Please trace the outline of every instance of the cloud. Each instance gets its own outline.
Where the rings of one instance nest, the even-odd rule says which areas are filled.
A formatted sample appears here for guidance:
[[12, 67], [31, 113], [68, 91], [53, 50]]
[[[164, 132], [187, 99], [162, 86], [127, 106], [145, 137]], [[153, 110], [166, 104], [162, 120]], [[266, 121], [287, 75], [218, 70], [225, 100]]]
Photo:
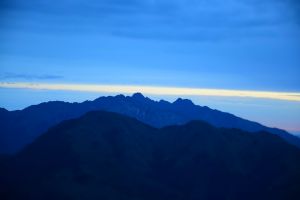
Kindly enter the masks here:
[[204, 96], [227, 97], [239, 97], [250, 98], [271, 99], [278, 100], [293, 101], [300, 102], [300, 93], [283, 92], [261, 91], [234, 90], [222, 89], [189, 88], [171, 87], [148, 86], [128, 85], [102, 85], [80, 84], [54, 84], [40, 83], [18, 82], [0, 82], [0, 88], [14, 88], [23, 89], [46, 90], [57, 90], [68, 91], [91, 92], [118, 93], [126, 93], [124, 94], [139, 92], [150, 95], [163, 95], [186, 96]]
[[53, 80], [62, 79], [63, 77], [64, 76], [57, 75], [45, 74], [41, 75], [27, 74], [9, 73], [3, 73], [5, 74], [0, 74], [0, 80], [8, 80], [15, 79], [32, 80]]

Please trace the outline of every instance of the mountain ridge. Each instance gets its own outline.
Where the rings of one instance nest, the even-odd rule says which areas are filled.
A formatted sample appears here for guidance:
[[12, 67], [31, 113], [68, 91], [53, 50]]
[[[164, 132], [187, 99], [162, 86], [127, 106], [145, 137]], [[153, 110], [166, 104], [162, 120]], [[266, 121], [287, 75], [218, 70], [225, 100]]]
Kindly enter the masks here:
[[19, 111], [6, 111], [0, 112], [0, 129], [2, 130], [0, 134], [0, 153], [15, 153], [31, 142], [50, 127], [55, 125], [64, 120], [76, 118], [90, 111], [97, 110], [101, 110], [115, 112], [129, 116], [137, 119], [152, 126], [160, 128], [166, 126], [176, 124], [184, 124], [189, 121], [194, 120], [200, 120], [205, 121], [217, 127], [233, 128], [237, 128], [252, 132], [257, 132], [263, 130], [279, 135], [290, 143], [300, 148], [300, 138], [292, 135], [283, 130], [266, 127], [258, 123], [243, 119], [231, 114], [209, 108], [210, 107], [196, 105], [190, 100], [179, 98], [172, 103], [163, 100], [159, 101], [155, 101], [143, 96], [140, 92], [130, 96], [119, 95], [115, 96], [100, 97], [92, 101], [85, 101], [81, 103], [71, 103], [59, 101], [53, 101], [31, 106]]
[[267, 199], [281, 200], [286, 199], [296, 200], [300, 195], [297, 189], [300, 184], [300, 173], [297, 167], [300, 165], [300, 150], [284, 141], [278, 136], [265, 132], [258, 134], [252, 134], [236, 129], [216, 128], [205, 122], [195, 120], [183, 125], [174, 125], [157, 129], [125, 115], [103, 111], [92, 111], [78, 118], [64, 121], [53, 127], [16, 155], [5, 159], [4, 167], [0, 167], [0, 175], [5, 178], [0, 180], [0, 192], [5, 199], [56, 199], [122, 199], [138, 199], [142, 200], [159, 199], [189, 200], [196, 199], [256, 199], [260, 200]]

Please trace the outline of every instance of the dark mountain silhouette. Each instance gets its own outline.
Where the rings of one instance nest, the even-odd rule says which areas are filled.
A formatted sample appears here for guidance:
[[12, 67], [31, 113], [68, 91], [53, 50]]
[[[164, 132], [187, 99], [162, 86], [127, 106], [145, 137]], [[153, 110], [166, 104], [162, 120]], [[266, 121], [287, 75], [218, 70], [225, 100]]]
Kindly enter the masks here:
[[291, 199], [300, 199], [300, 150], [292, 145], [287, 143], [278, 136], [264, 132], [253, 134], [236, 129], [216, 128], [204, 122], [198, 121], [192, 121], [184, 125], [171, 126], [160, 129], [153, 128], [135, 119], [114, 113], [99, 111], [88, 113], [80, 118], [62, 122], [41, 136], [34, 142], [16, 155], [2, 160], [0, 186], [1, 199], [59, 200], [72, 199], [100, 199], [113, 200], [118, 199], [127, 200], [161, 200], [165, 199], [184, 200], [202, 199], [261, 200], [269, 199], [276, 200]]
[[154, 101], [145, 97], [141, 93], [137, 93], [132, 96], [125, 96], [121, 95], [105, 97], [101, 97], [92, 101], [86, 101], [82, 103], [69, 103], [57, 101], [43, 103], [28, 107], [22, 110], [10, 112], [4, 109], [0, 109], [0, 153], [14, 153], [20, 150], [26, 145], [30, 143], [49, 128], [64, 120], [76, 118], [90, 111], [97, 110], [111, 111], [133, 117], [145, 123], [158, 128], [170, 125], [178, 125], [186, 123], [192, 120], [202, 120], [218, 127], [237, 128], [251, 132], [266, 131], [273, 133], [280, 136], [290, 143], [300, 147], [300, 138], [292, 135], [283, 130], [266, 127], [258, 123], [249, 121], [235, 116], [231, 114], [211, 109], [205, 106], [194, 105], [190, 100], [178, 98], [175, 102], [171, 103], [163, 100], [159, 101]]

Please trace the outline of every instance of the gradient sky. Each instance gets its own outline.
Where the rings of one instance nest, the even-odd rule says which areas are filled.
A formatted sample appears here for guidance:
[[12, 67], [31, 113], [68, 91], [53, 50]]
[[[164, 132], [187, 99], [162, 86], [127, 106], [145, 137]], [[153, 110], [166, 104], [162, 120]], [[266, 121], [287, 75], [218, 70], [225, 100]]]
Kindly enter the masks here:
[[[108, 92], [70, 91], [4, 88], [2, 83], [73, 84], [84, 84], [174, 87], [179, 88], [197, 88], [300, 93], [300, 1], [296, 0], [88, 0], [0, 0], [0, 106], [11, 110], [23, 108], [31, 104], [51, 100], [81, 101], [110, 93]], [[187, 93], [174, 95], [148, 94], [156, 99], [163, 98], [173, 100], [179, 96], [190, 97], [197, 103], [233, 113], [243, 117], [269, 125], [300, 132], [300, 102], [296, 101], [247, 97], [236, 97], [191, 95]]]

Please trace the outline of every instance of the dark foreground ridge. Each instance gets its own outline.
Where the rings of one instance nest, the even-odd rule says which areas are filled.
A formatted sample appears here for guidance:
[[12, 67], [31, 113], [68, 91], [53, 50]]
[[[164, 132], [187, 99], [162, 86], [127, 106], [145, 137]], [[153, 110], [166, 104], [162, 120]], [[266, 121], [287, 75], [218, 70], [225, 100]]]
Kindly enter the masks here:
[[179, 98], [173, 104], [162, 100], [158, 102], [145, 97], [141, 93], [137, 93], [132, 96], [125, 96], [121, 95], [105, 97], [101, 97], [93, 101], [88, 101], [81, 103], [69, 103], [56, 101], [44, 103], [37, 105], [31, 106], [23, 110], [10, 112], [4, 109], [0, 109], [0, 154], [14, 153], [20, 151], [23, 147], [32, 142], [39, 136], [53, 126], [61, 122], [61, 121], [79, 117], [87, 112], [97, 110], [101, 110], [119, 113], [132, 117], [152, 126], [159, 128], [170, 125], [177, 125], [184, 124], [192, 120], [201, 120], [209, 123], [217, 127], [236, 128], [251, 132], [266, 131], [278, 135], [291, 144], [298, 146], [300, 149], [300, 138], [292, 135], [282, 130], [266, 127], [260, 124], [237, 117], [231, 114], [211, 109], [205, 106], [204, 107], [195, 105], [189, 100]]
[[9, 157], [0, 157], [2, 161], [0, 167], [0, 191], [1, 199], [60, 200], [70, 199], [75, 200], [87, 199], [92, 200], [97, 199], [114, 200], [118, 199], [127, 200], [163, 200], [167, 199], [182, 200], [202, 199], [261, 200], [267, 200], [300, 199], [300, 153], [299, 149], [287, 143], [278, 136], [264, 132], [253, 134], [236, 129], [216, 128], [204, 122], [198, 121], [192, 121], [182, 126], [171, 126], [160, 129], [153, 128], [133, 118], [113, 113], [97, 111], [89, 113], [79, 118], [63, 122], [52, 128], [15, 156]]

